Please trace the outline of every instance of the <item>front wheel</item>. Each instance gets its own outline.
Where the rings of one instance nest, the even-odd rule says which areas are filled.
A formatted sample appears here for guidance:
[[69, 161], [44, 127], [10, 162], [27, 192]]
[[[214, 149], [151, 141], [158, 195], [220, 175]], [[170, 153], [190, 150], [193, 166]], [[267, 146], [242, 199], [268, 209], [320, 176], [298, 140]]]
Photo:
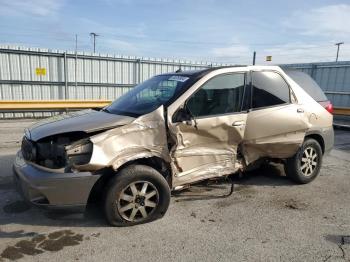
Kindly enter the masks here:
[[105, 212], [107, 220], [111, 225], [118, 226], [128, 226], [140, 224], [152, 221], [162, 217], [164, 215], [168, 208], [170, 200], [170, 189], [164, 177], [157, 171], [149, 166], [139, 165], [131, 165], [121, 170], [109, 183], [107, 188], [107, 192], [105, 200]]
[[292, 180], [296, 182], [301, 184], [305, 184], [310, 182], [317, 177], [318, 173], [319, 174], [322, 163], [322, 158], [323, 156], [321, 147], [319, 143], [315, 140], [311, 138], [307, 138], [302, 145], [296, 154], [291, 158], [287, 159], [285, 166], [285, 172], [287, 176]]

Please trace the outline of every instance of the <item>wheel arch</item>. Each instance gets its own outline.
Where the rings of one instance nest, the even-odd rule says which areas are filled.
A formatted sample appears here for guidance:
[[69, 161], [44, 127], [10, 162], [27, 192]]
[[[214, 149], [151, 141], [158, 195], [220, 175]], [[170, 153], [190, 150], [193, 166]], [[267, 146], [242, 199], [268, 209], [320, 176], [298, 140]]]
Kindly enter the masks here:
[[116, 170], [113, 170], [113, 168], [105, 168], [99, 171], [102, 175], [95, 183], [89, 194], [88, 203], [94, 202], [102, 197], [103, 197], [104, 189], [107, 185], [110, 180], [121, 170], [126, 167], [132, 165], [145, 165], [153, 168], [159, 172], [166, 180], [168, 183], [170, 188], [172, 188], [172, 183], [171, 168], [170, 163], [168, 163], [160, 157], [153, 156], [153, 157], [135, 159], [125, 163]]
[[307, 133], [305, 137], [305, 141], [307, 138], [311, 138], [317, 141], [320, 145], [322, 150], [322, 154], [324, 154], [325, 150], [325, 143], [323, 138], [321, 134], [317, 132], [309, 132], [311, 133]]

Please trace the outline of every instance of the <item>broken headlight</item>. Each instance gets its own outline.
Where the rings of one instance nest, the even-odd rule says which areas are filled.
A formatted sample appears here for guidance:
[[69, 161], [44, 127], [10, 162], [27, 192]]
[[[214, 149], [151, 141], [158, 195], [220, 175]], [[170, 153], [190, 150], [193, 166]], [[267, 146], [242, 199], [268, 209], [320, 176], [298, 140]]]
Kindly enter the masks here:
[[93, 146], [92, 142], [88, 139], [83, 139], [85, 140], [80, 140], [72, 144], [65, 147], [66, 151], [67, 159], [67, 161], [70, 166], [83, 165], [88, 164], [91, 158], [93, 147]]
[[21, 148], [22, 154], [25, 160], [30, 161], [35, 161], [37, 157], [37, 149], [35, 143], [31, 141], [25, 136], [24, 136], [22, 140]]

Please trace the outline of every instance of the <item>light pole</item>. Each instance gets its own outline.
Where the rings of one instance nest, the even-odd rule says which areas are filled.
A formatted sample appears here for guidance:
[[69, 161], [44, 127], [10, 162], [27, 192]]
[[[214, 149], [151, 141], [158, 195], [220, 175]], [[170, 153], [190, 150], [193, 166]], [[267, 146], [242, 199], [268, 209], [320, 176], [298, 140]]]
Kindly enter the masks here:
[[339, 51], [340, 45], [344, 44], [344, 42], [339, 42], [334, 45], [337, 45], [337, 51], [336, 58], [336, 62], [338, 62]]
[[91, 31], [90, 36], [93, 37], [93, 51], [95, 54], [96, 48], [96, 37], [99, 36], [99, 35], [93, 32], [92, 33]]

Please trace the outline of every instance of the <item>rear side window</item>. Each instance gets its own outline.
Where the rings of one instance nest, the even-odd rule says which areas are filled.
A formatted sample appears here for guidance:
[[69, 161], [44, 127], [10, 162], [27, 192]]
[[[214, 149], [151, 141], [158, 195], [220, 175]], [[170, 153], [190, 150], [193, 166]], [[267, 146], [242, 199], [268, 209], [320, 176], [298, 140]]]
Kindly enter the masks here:
[[285, 80], [277, 73], [268, 71], [262, 72], [252, 72], [252, 108], [258, 108], [274, 106], [289, 103], [290, 101], [290, 92], [289, 87]]
[[301, 87], [315, 100], [319, 102], [322, 101], [327, 101], [328, 99], [319, 86], [309, 75], [303, 72], [295, 70], [284, 70], [285, 73], [290, 77]]

